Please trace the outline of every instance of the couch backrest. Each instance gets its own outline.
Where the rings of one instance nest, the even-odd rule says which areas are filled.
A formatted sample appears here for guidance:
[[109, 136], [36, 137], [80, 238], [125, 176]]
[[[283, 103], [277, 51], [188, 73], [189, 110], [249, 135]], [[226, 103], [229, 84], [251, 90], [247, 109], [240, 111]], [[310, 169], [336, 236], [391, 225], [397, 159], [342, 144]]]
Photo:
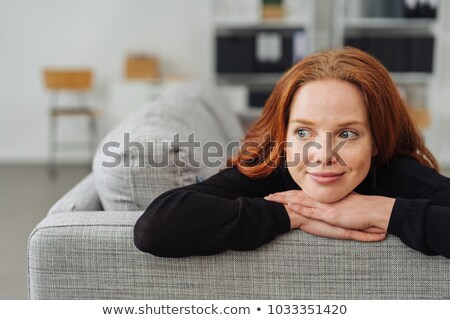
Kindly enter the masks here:
[[[165, 191], [197, 182], [218, 172], [227, 158], [226, 147], [229, 142], [239, 140], [244, 133], [237, 117], [214, 86], [198, 82], [191, 82], [179, 87], [169, 89], [157, 101], [147, 104], [131, 115], [110, 132], [100, 144], [93, 162], [93, 171], [96, 187], [103, 206], [105, 210], [141, 210], [146, 208], [152, 200]], [[209, 152], [214, 153], [221, 148], [224, 152], [221, 158], [210, 158], [210, 163], [205, 162], [205, 147], [210, 147]]]

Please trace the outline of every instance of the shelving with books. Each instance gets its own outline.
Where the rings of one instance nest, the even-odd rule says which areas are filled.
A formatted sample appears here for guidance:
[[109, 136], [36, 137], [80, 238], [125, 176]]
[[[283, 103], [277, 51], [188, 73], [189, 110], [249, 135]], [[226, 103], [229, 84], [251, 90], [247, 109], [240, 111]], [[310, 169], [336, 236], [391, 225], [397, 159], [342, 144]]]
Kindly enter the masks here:
[[359, 48], [370, 53], [379, 59], [391, 73], [405, 99], [412, 109], [411, 110], [418, 123], [423, 128], [427, 128], [429, 121], [429, 116], [427, 112], [428, 86], [433, 76], [436, 68], [435, 49], [437, 36], [436, 27], [439, 16], [439, 1], [430, 0], [338, 0], [334, 2], [334, 23], [333, 46], [338, 47], [348, 45]]
[[216, 83], [220, 86], [237, 86], [244, 87], [248, 92], [246, 101], [242, 104], [247, 106], [240, 111], [244, 124], [252, 121], [258, 116], [266, 100], [279, 78], [291, 65], [314, 51], [315, 35], [315, 0], [285, 0], [281, 1], [251, 0], [214, 0], [212, 9], [215, 75]]

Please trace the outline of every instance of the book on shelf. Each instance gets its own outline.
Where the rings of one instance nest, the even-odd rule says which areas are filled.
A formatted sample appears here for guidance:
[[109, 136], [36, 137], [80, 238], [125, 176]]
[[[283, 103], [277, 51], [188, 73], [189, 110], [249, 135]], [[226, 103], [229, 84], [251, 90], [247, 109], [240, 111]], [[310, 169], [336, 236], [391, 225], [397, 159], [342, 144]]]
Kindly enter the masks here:
[[343, 44], [358, 48], [371, 54], [380, 60], [387, 69], [392, 72], [416, 72], [431, 73], [433, 68], [434, 36], [355, 36], [346, 36]]

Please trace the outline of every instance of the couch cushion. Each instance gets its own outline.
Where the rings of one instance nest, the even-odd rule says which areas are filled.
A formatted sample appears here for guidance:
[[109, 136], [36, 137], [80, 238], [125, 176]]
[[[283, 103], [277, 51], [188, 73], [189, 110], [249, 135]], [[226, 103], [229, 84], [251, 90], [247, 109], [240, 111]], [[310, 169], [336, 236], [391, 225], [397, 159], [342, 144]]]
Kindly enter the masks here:
[[235, 141], [241, 139], [243, 134], [243, 129], [241, 124], [233, 110], [224, 97], [217, 88], [210, 84], [199, 81], [191, 81], [179, 87], [171, 87], [163, 93], [163, 99], [167, 96], [176, 95], [181, 92], [194, 99], [199, 99], [203, 104], [207, 111], [215, 120], [216, 130], [229, 141]]
[[[195, 82], [168, 90], [155, 102], [147, 104], [131, 115], [109, 133], [100, 144], [93, 162], [93, 172], [100, 199], [105, 210], [141, 210], [146, 208], [152, 200], [165, 191], [178, 187], [194, 183], [215, 174], [223, 165], [229, 153], [220, 158], [211, 159], [211, 161], [220, 160], [221, 167], [205, 165], [202, 150], [205, 143], [213, 141], [221, 146], [224, 150], [228, 142], [239, 139], [243, 133], [238, 120], [214, 88]], [[201, 144], [197, 147], [188, 149], [184, 143], [190, 138]], [[173, 143], [177, 134], [181, 144]]]

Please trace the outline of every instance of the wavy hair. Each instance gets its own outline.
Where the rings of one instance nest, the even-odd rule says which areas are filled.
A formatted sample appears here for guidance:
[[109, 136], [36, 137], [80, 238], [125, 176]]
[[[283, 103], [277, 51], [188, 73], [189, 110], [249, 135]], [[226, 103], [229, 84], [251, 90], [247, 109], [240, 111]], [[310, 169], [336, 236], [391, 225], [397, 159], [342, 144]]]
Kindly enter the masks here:
[[425, 146], [423, 139], [417, 126], [412, 119], [405, 103], [401, 97], [395, 84], [385, 67], [376, 59], [370, 55], [358, 49], [350, 47], [345, 47], [338, 49], [327, 50], [309, 56], [292, 66], [280, 79], [275, 86], [263, 109], [261, 116], [249, 129], [241, 142], [240, 152], [235, 156], [229, 159], [226, 166], [236, 166], [240, 172], [250, 177], [261, 178], [268, 175], [278, 166], [284, 163], [284, 147], [292, 99], [296, 91], [306, 83], [319, 80], [330, 79], [336, 79], [352, 83], [361, 91], [368, 116], [368, 120], [374, 143], [378, 148], [378, 154], [372, 159], [371, 167], [375, 169], [385, 164], [396, 155], [403, 155], [408, 156], [431, 168], [438, 170], [438, 165], [433, 155]]

